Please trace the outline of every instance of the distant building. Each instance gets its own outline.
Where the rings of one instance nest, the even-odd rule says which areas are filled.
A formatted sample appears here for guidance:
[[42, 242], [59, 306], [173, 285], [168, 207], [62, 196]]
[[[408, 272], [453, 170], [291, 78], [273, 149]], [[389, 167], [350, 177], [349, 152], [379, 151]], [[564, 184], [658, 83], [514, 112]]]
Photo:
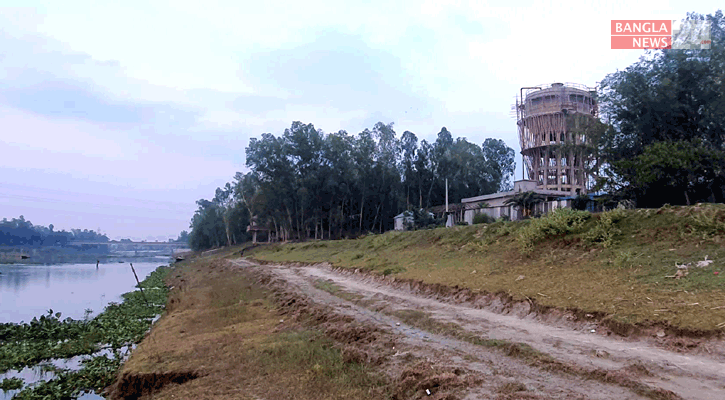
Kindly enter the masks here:
[[[523, 211], [514, 206], [504, 204], [509, 200], [513, 198], [516, 194], [530, 191], [543, 196], [546, 200], [540, 203], [536, 204], [532, 210], [533, 214], [543, 214], [558, 208], [567, 207], [571, 207], [572, 200], [571, 193], [567, 191], [549, 190], [539, 188], [534, 180], [520, 180], [514, 182], [514, 188], [512, 191], [502, 192], [462, 199], [462, 203], [466, 210], [463, 216], [463, 220], [472, 225], [475, 214], [484, 213], [496, 219], [507, 216], [510, 220], [519, 220], [523, 218]], [[488, 207], [481, 207], [480, 204], [488, 204]], [[569, 197], [565, 200], [561, 198]]]
[[413, 213], [410, 211], [406, 211], [394, 217], [394, 229], [399, 231], [406, 230], [406, 224], [412, 224], [414, 221]]
[[[405, 211], [394, 217], [394, 229], [400, 231], [406, 230], [406, 227], [412, 225], [414, 222], [414, 213], [411, 211]], [[429, 212], [430, 217], [435, 217], [434, 213]]]

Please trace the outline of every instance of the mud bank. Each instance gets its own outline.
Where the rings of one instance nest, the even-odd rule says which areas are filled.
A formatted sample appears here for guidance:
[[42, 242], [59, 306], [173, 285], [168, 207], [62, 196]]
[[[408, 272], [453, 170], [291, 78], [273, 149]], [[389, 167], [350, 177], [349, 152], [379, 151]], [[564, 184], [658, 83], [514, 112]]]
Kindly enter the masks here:
[[115, 382], [107, 391], [110, 399], [159, 399], [198, 398], [285, 399], [293, 396], [299, 399], [417, 399], [421, 398], [460, 399], [459, 392], [479, 379], [462, 368], [451, 368], [406, 350], [406, 345], [397, 342], [396, 335], [379, 326], [366, 324], [312, 299], [272, 275], [250, 269], [240, 269], [223, 259], [183, 262], [169, 274], [168, 283], [172, 288], [165, 313], [123, 366]]

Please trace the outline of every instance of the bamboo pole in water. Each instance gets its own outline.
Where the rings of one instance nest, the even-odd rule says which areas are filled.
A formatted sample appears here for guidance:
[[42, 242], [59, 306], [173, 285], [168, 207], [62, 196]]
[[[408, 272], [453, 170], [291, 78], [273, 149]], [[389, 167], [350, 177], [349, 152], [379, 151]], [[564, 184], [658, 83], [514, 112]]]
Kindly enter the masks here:
[[132, 263], [130, 263], [131, 268], [138, 285], [145, 303], [148, 307], [148, 302], [146, 298], [137, 275], [134, 268]]

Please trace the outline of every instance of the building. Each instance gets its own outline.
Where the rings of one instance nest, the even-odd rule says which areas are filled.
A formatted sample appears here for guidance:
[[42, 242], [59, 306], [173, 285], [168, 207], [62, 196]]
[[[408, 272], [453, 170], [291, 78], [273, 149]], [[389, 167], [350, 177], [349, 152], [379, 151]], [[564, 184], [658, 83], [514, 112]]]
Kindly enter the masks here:
[[516, 105], [518, 130], [523, 160], [528, 179], [534, 182], [537, 190], [550, 190], [567, 193], [574, 195], [587, 193], [593, 181], [590, 173], [598, 161], [586, 153], [587, 138], [584, 134], [572, 131], [573, 116], [596, 119], [598, 111], [595, 89], [583, 85], [570, 83], [553, 83], [549, 85], [522, 88]]
[[[576, 195], [587, 194], [593, 180], [591, 172], [598, 161], [592, 158], [586, 151], [587, 137], [583, 134], [572, 130], [572, 116], [580, 116], [585, 119], [596, 119], [598, 111], [595, 88], [573, 83], [553, 83], [551, 84], [522, 88], [516, 105], [518, 130], [525, 171], [528, 177], [514, 182], [514, 190], [462, 199], [462, 219], [472, 225], [474, 216], [478, 213], [485, 213], [495, 218], [507, 217], [512, 220], [523, 219], [523, 210], [504, 204], [517, 194], [523, 192], [533, 192], [542, 196], [545, 200], [535, 205], [532, 211], [534, 215], [543, 214], [558, 208], [570, 207]], [[489, 207], [482, 207], [485, 203]]]
[[[534, 87], [522, 88], [516, 104], [518, 132], [525, 171], [528, 177], [514, 182], [514, 190], [462, 199], [460, 203], [448, 205], [449, 216], [447, 226], [464, 221], [472, 225], [474, 216], [479, 213], [485, 213], [494, 218], [522, 219], [526, 211], [505, 203], [521, 192], [534, 192], [545, 199], [536, 204], [531, 211], [533, 215], [544, 214], [557, 208], [570, 207], [577, 195], [588, 194], [595, 178], [590, 173], [596, 169], [598, 161], [587, 152], [587, 136], [573, 124], [596, 120], [598, 112], [595, 89], [580, 84], [568, 83], [553, 83]], [[446, 215], [446, 205], [430, 208], [438, 219]], [[402, 214], [396, 217], [396, 229], [398, 229], [398, 217], [403, 218]], [[589, 208], [597, 208], [591, 201]]]
[[[404, 212], [394, 217], [394, 229], [400, 231], [406, 230], [407, 226], [412, 226], [414, 222], [414, 215], [412, 211], [404, 211]], [[429, 212], [430, 217], [433, 218], [436, 216], [431, 212]]]
[[569, 196], [569, 192], [554, 190], [542, 189], [537, 186], [535, 181], [529, 180], [519, 180], [514, 183], [514, 188], [512, 191], [502, 192], [462, 199], [461, 203], [465, 209], [462, 220], [472, 225], [475, 214], [484, 213], [494, 218], [507, 218], [511, 220], [519, 220], [524, 217], [523, 211], [514, 206], [505, 204], [507, 201], [513, 198], [516, 194], [530, 191], [540, 195], [547, 200], [535, 205], [532, 211], [534, 215], [539, 214], [543, 214], [558, 208], [571, 207], [573, 197]]
[[406, 224], [412, 224], [414, 221], [413, 213], [410, 211], [406, 211], [394, 217], [394, 229], [399, 231], [406, 230]]

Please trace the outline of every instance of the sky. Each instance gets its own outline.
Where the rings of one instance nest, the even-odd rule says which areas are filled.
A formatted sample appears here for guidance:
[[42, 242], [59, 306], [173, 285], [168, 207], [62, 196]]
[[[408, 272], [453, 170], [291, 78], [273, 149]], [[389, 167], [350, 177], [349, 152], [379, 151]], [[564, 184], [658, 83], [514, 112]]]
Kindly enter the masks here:
[[[624, 69], [645, 53], [640, 50], [610, 50], [610, 20], [615, 19], [684, 19], [687, 12], [713, 14], [722, 3], [715, 1], [638, 1], [580, 2], [388, 1], [345, 2], [333, 1], [80, 1], [48, 2], [0, 0], [0, 219], [22, 216], [37, 225], [54, 224], [55, 229], [97, 229], [111, 237], [166, 241], [188, 228], [198, 199], [210, 197], [239, 171], [245, 172], [245, 150], [250, 138], [269, 132], [278, 136], [295, 121], [310, 123], [328, 133], [343, 129], [354, 135], [380, 121], [393, 124], [399, 137], [406, 129], [431, 142], [442, 127], [479, 145], [487, 138], [501, 138], [518, 153], [520, 148], [511, 107], [521, 87], [562, 81], [594, 86], [608, 74]], [[517, 178], [521, 177], [521, 157], [517, 157]]]

